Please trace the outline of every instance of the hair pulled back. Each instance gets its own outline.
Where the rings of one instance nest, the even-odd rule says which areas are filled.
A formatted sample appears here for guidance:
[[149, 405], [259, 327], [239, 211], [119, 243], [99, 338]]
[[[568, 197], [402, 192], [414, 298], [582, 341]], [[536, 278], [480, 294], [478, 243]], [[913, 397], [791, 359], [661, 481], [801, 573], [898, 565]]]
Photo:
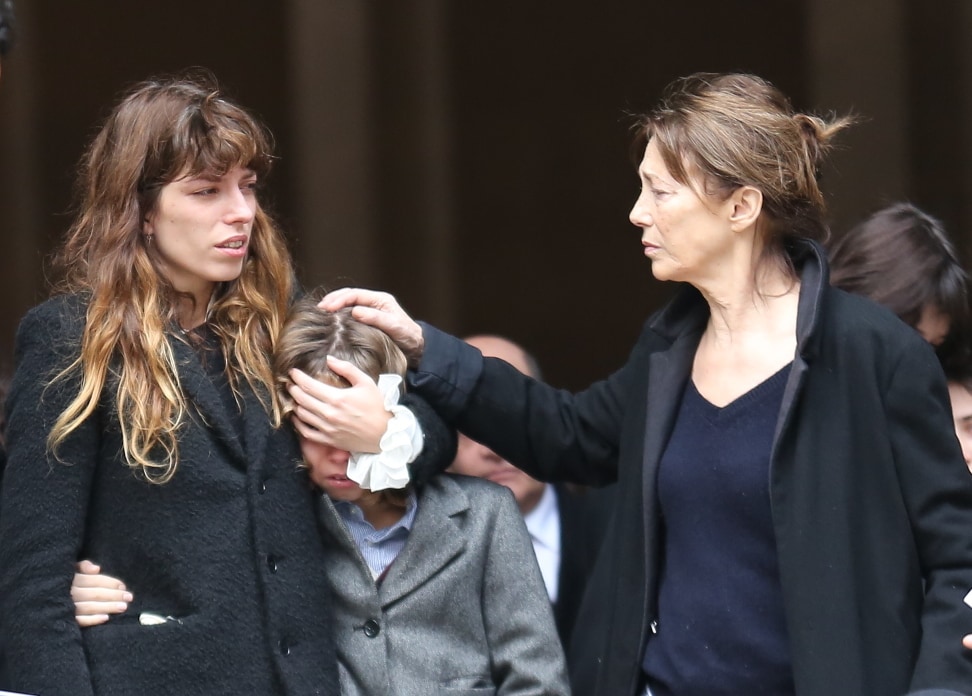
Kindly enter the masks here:
[[653, 140], [670, 174], [680, 183], [691, 185], [693, 180], [701, 182], [705, 193], [724, 196], [741, 186], [752, 186], [761, 192], [763, 199], [762, 211], [768, 224], [761, 226], [763, 259], [776, 258], [793, 272], [783, 248], [789, 238], [802, 237], [825, 242], [830, 233], [825, 218], [825, 202], [818, 183], [820, 165], [831, 147], [833, 135], [851, 123], [851, 118], [824, 118], [794, 111], [788, 99], [768, 81], [750, 74], [697, 73], [672, 82], [665, 90], [658, 106], [640, 120], [636, 144], [642, 146]]

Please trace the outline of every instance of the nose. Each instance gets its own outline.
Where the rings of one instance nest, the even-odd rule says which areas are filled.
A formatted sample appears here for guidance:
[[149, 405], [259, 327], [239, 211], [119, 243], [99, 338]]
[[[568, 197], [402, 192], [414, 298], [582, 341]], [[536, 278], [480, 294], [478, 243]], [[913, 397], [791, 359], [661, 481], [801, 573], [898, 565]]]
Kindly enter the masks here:
[[635, 226], [641, 228], [645, 228], [649, 227], [654, 223], [647, 203], [645, 194], [641, 193], [635, 202], [629, 214], [629, 220]]
[[326, 455], [327, 459], [333, 463], [341, 465], [347, 464], [350, 457], [350, 452], [348, 451], [329, 446], [327, 446]]
[[238, 188], [232, 188], [229, 197], [225, 221], [229, 224], [250, 223], [255, 218], [256, 200], [252, 193]]

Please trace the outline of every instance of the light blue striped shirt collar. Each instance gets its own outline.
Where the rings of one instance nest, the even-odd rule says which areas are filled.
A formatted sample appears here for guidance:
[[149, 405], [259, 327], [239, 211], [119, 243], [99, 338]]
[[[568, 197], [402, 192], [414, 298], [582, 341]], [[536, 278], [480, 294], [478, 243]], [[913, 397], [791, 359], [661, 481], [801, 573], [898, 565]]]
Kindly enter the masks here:
[[360, 507], [352, 502], [333, 500], [335, 508], [351, 535], [354, 542], [375, 579], [379, 578], [388, 568], [404, 547], [414, 522], [417, 510], [417, 498], [414, 491], [410, 491], [406, 503], [405, 513], [399, 521], [389, 527], [377, 530], [366, 520]]

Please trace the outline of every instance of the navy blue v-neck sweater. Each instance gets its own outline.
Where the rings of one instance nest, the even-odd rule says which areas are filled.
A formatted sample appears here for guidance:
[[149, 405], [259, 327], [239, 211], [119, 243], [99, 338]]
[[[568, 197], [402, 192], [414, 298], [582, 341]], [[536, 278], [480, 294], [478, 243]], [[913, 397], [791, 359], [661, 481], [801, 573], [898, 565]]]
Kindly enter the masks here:
[[654, 696], [766, 694], [781, 696], [794, 693], [769, 496], [769, 464], [773, 435], [789, 370], [788, 366], [723, 408], [714, 406], [701, 396], [690, 379], [685, 389], [673, 433], [662, 458], [658, 475], [658, 493], [664, 521], [664, 563], [659, 590], [657, 634], [650, 640], [642, 663]]

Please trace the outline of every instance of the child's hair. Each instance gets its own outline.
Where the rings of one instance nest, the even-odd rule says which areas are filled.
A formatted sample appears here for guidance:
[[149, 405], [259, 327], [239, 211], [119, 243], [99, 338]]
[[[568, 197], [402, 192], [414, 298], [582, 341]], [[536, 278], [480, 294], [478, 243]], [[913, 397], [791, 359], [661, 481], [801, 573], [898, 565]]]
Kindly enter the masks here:
[[[407, 358], [390, 337], [381, 330], [354, 319], [349, 308], [330, 313], [317, 307], [321, 293], [317, 292], [300, 299], [293, 305], [283, 326], [276, 348], [273, 365], [276, 382], [276, 396], [279, 403], [278, 424], [294, 411], [294, 404], [287, 390], [290, 369], [298, 369], [319, 380], [343, 387], [351, 386], [346, 380], [330, 370], [327, 364], [327, 355], [349, 362], [376, 381], [380, 374], [397, 374], [404, 378], [407, 366]], [[401, 490], [390, 489], [381, 492], [393, 502], [403, 505], [409, 488]]]

